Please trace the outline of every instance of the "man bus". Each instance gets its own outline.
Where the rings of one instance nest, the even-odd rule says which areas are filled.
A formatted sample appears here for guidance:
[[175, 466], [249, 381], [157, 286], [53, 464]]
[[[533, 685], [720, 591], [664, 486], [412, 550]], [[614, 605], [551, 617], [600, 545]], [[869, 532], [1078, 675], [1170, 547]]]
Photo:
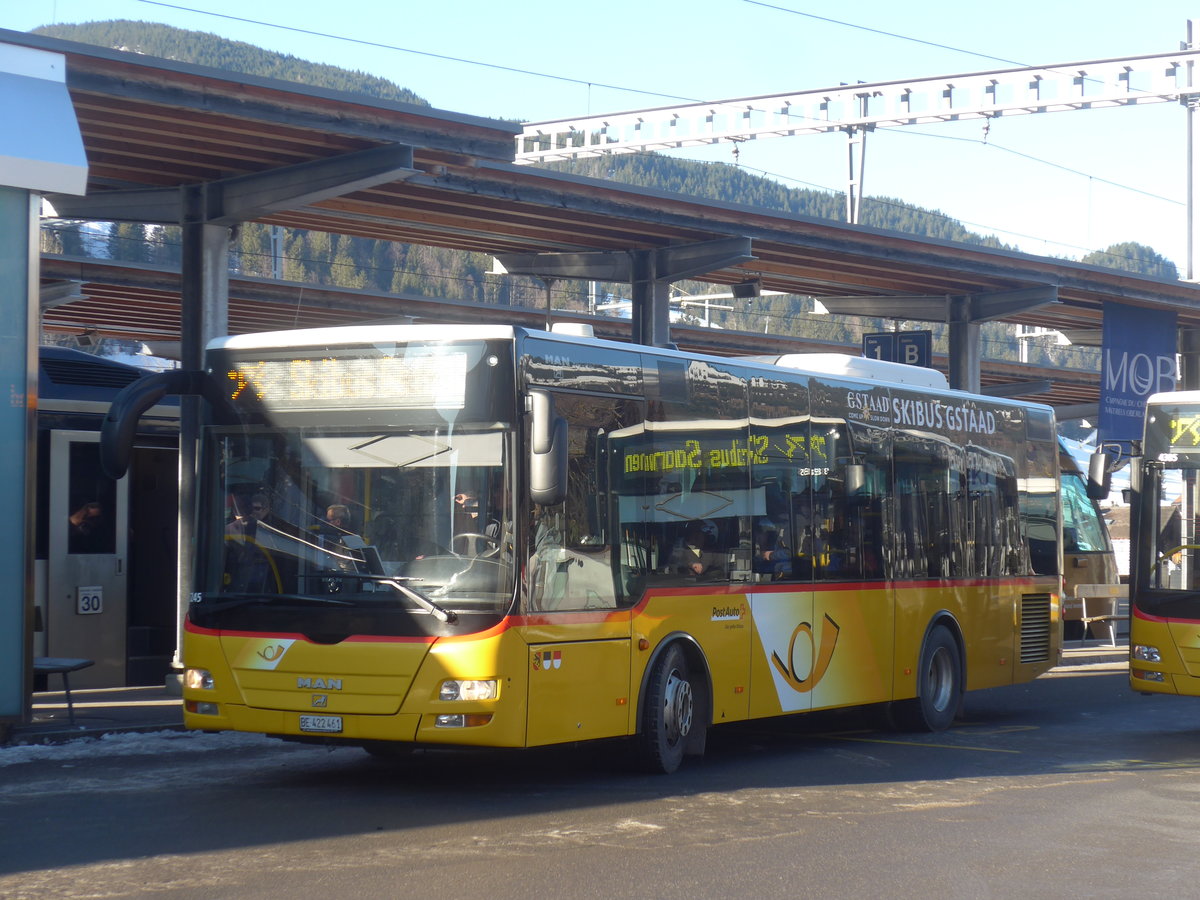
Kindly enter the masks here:
[[[417, 745], [528, 747], [606, 738], [629, 738], [652, 769], [669, 772], [703, 749], [709, 726], [834, 707], [882, 704], [906, 727], [935, 731], [951, 725], [965, 691], [1031, 680], [1057, 663], [1061, 649], [1058, 457], [1053, 414], [1049, 407], [949, 391], [938, 374], [875, 362], [895, 384], [845, 370], [873, 363], [841, 356], [839, 367], [791, 356], [779, 363], [718, 358], [514, 327], [429, 325], [311, 330], [224, 338], [209, 344], [204, 372], [187, 383], [212, 401], [201, 442], [195, 578], [183, 644], [185, 723], [191, 729], [256, 731], [290, 739], [353, 744], [381, 754]], [[265, 493], [278, 524], [251, 537], [228, 530], [240, 498]], [[329, 538], [319, 518], [332, 504], [346, 505], [361, 532]], [[138, 399], [114, 404], [114, 422], [137, 415]], [[267, 574], [267, 583], [247, 589], [242, 566]]]
[[1130, 671], [1130, 687], [1139, 692], [1200, 696], [1200, 535], [1197, 531], [1200, 493], [1200, 391], [1153, 394], [1147, 401], [1141, 457], [1133, 460], [1131, 483]]

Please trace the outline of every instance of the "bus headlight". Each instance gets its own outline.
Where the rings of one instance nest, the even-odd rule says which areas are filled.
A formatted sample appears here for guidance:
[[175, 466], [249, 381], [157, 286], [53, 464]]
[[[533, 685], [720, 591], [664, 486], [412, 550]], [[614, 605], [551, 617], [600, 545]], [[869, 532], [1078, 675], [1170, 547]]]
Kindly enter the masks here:
[[439, 693], [439, 700], [446, 701], [468, 701], [491, 700], [496, 699], [498, 692], [498, 685], [495, 679], [487, 680], [449, 680], [442, 683]]
[[1164, 673], [1145, 670], [1136, 669], [1131, 669], [1131, 676], [1135, 679], [1160, 683], [1165, 683], [1165, 678]]
[[189, 668], [185, 670], [183, 681], [184, 687], [191, 690], [214, 690], [214, 681], [210, 671], [202, 669]]
[[1155, 646], [1134, 644], [1131, 650], [1131, 655], [1133, 659], [1150, 662], [1161, 662], [1162, 660], [1159, 649]]

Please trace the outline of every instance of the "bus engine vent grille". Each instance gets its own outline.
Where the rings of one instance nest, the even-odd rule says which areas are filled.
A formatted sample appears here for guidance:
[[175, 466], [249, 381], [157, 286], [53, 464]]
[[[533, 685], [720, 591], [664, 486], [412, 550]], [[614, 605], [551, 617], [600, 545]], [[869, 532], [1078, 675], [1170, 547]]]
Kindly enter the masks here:
[[1049, 660], [1051, 648], [1051, 594], [1037, 594], [1023, 595], [1021, 603], [1021, 620], [1020, 663], [1044, 662]]
[[60, 385], [74, 385], [121, 388], [141, 378], [143, 373], [134, 367], [115, 364], [98, 357], [93, 357], [92, 361], [82, 364], [73, 360], [41, 359], [41, 365], [45, 375], [54, 383]]

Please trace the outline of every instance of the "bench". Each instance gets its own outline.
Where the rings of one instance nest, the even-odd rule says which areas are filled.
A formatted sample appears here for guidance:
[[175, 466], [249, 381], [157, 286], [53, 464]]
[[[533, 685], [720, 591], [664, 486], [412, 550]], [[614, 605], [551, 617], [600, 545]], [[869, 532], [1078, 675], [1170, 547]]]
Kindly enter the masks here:
[[95, 660], [80, 658], [35, 657], [33, 667], [35, 675], [47, 675], [58, 674], [62, 676], [64, 691], [68, 709], [69, 724], [74, 725], [75, 723], [69, 678], [69, 673], [93, 666]]
[[1108, 645], [1116, 647], [1117, 622], [1124, 617], [1120, 615], [1120, 601], [1127, 596], [1127, 586], [1106, 584], [1086, 585], [1081, 584], [1076, 587], [1076, 594], [1080, 602], [1083, 631], [1082, 640], [1086, 641], [1089, 627], [1093, 624], [1101, 625], [1107, 632], [1109, 639]]

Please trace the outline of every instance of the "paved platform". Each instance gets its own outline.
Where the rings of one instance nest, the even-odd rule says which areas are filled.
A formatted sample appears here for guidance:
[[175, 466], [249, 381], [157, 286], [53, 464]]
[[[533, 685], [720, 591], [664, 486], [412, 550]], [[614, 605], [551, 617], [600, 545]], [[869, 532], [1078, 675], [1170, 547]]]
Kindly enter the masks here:
[[1061, 667], [1100, 663], [1115, 662], [1127, 662], [1129, 652], [1128, 641], [1123, 638], [1118, 638], [1116, 645], [1103, 641], [1093, 640], [1081, 641], [1066, 641], [1064, 648]]
[[182, 729], [182, 702], [178, 692], [152, 686], [103, 689], [72, 689], [75, 724], [70, 724], [65, 693], [61, 691], [37, 692], [32, 697], [32, 721], [7, 728], [0, 726], [0, 749], [5, 745], [61, 742], [82, 737], [96, 737], [104, 734]]
[[[104, 734], [182, 729], [181, 697], [163, 687], [129, 687], [109, 689], [76, 689], [72, 691], [75, 709], [75, 725], [69, 723], [65, 694], [61, 691], [38, 692], [33, 696], [33, 720], [27, 724], [12, 726], [0, 739], [0, 753], [5, 745], [13, 745], [60, 742], [85, 737], [97, 737]], [[1067, 641], [1061, 667], [1092, 665], [1101, 663], [1124, 664], [1128, 655], [1128, 645], [1120, 641], [1116, 647], [1103, 642], [1091, 641]]]

